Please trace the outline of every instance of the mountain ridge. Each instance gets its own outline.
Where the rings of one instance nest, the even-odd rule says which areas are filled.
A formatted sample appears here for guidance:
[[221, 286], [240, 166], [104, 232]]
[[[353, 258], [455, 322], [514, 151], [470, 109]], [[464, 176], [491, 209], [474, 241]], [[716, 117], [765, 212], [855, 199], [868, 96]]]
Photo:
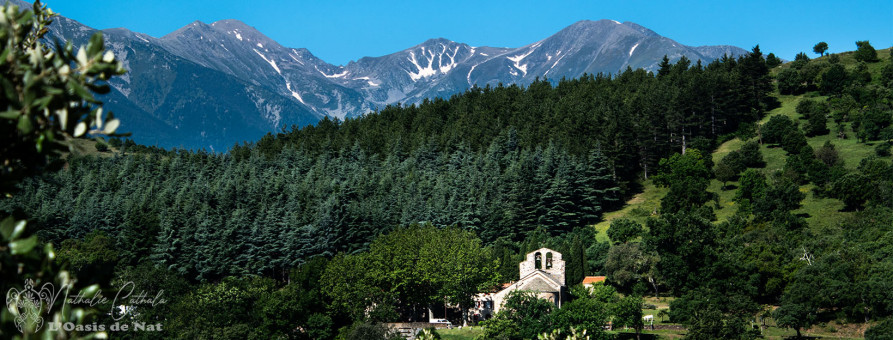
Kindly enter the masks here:
[[[163, 127], [144, 128], [123, 126], [134, 132], [134, 140], [144, 143], [156, 142], [159, 146], [220, 149], [295, 125], [312, 124], [324, 117], [343, 119], [358, 117], [396, 103], [412, 105], [434, 97], [445, 98], [475, 86], [510, 84], [526, 85], [538, 79], [576, 78], [584, 74], [615, 74], [629, 67], [654, 71], [665, 54], [673, 61], [684, 56], [707, 63], [726, 54], [734, 57], [747, 52], [735, 46], [686, 46], [635, 23], [610, 20], [581, 20], [544, 39], [519, 47], [473, 46], [441, 37], [429, 39], [409, 48], [378, 57], [363, 57], [343, 65], [329, 64], [305, 48], [285, 47], [253, 27], [237, 19], [224, 19], [208, 24], [197, 20], [158, 38], [124, 28], [105, 29], [106, 44], [131, 72], [110, 82], [114, 90], [109, 96], [109, 110], [126, 112], [124, 121], [162, 121]], [[71, 19], [59, 16], [51, 27], [50, 37], [71, 41], [76, 45], [85, 44], [91, 34], [98, 31]], [[232, 133], [244, 128], [244, 133]]]

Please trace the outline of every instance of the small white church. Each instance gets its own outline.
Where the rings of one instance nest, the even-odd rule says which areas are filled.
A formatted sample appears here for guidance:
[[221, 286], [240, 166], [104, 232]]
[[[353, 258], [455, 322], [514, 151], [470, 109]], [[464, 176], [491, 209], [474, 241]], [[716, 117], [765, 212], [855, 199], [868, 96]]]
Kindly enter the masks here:
[[562, 258], [562, 254], [547, 248], [541, 248], [527, 254], [525, 260], [519, 264], [519, 280], [510, 284], [506, 284], [502, 290], [494, 293], [486, 293], [478, 294], [475, 299], [474, 317], [479, 320], [489, 319], [494, 314], [499, 311], [508, 294], [513, 291], [522, 290], [535, 292], [539, 298], [552, 302], [559, 308], [568, 295], [565, 279], [565, 262]]

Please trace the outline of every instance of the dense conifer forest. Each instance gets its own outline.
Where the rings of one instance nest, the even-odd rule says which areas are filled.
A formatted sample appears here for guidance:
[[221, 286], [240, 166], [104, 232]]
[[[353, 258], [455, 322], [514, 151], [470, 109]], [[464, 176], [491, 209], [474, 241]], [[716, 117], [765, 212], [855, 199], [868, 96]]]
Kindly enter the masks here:
[[476, 232], [488, 245], [498, 241], [518, 243], [537, 227], [556, 237], [598, 221], [602, 211], [616, 209], [636, 178], [674, 152], [695, 147], [710, 149], [718, 136], [733, 133], [741, 122], [752, 124], [770, 101], [768, 69], [758, 48], [745, 58], [717, 61], [705, 67], [684, 59], [673, 65], [666, 63], [656, 76], [640, 70], [628, 70], [614, 78], [602, 75], [561, 81], [555, 86], [544, 80], [523, 89], [519, 87], [476, 88], [447, 100], [434, 100], [418, 106], [391, 107], [359, 119], [342, 122], [324, 120], [320, 124], [271, 135], [254, 144], [240, 145], [223, 154], [177, 150], [165, 152], [132, 152], [126, 148], [111, 157], [72, 157], [66, 171], [27, 182], [19, 195], [5, 203], [9, 211], [18, 206], [40, 223], [45, 239], [57, 242], [99, 232], [114, 240], [121, 258], [132, 265], [149, 259], [195, 282], [217, 281], [226, 276], [253, 274], [283, 279], [288, 270], [313, 257], [363, 251], [376, 236], [395, 227], [418, 223], [458, 227]]

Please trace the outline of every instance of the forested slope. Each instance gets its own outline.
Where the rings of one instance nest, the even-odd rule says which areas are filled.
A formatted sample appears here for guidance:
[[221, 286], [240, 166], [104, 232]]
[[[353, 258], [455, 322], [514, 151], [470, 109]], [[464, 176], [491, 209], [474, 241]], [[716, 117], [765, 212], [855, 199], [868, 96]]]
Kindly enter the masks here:
[[[611, 285], [626, 295], [675, 295], [670, 318], [707, 337], [740, 333], [747, 320], [769, 305], [781, 306], [773, 315], [779, 324], [802, 329], [822, 320], [878, 320], [890, 315], [889, 260], [891, 169], [889, 164], [890, 84], [893, 68], [886, 53], [878, 62], [855, 63], [846, 55], [782, 66], [772, 71], [757, 47], [750, 55], [701, 65], [684, 59], [674, 65], [665, 62], [656, 74], [633, 69], [614, 76], [597, 75], [557, 82], [538, 81], [527, 87], [475, 88], [446, 100], [436, 99], [417, 106], [397, 106], [344, 122], [325, 120], [316, 126], [294, 129], [237, 146], [223, 154], [151, 148], [115, 141], [112, 154], [69, 156], [66, 170], [26, 181], [16, 195], [1, 202], [3, 210], [24, 212], [40, 225], [42, 238], [61, 245], [60, 258], [75, 265], [82, 280], [135, 280], [151, 286], [151, 277], [165, 277], [163, 288], [176, 293], [177, 304], [142, 314], [171, 322], [170, 334], [272, 335], [331, 338], [336, 330], [357, 331], [353, 322], [411, 320], [423, 316], [425, 306], [445, 300], [467, 303], [470, 292], [517, 278], [517, 261], [529, 250], [545, 246], [564, 252], [570, 283], [587, 274], [607, 274]], [[460, 279], [431, 264], [455, 254], [435, 254], [441, 245], [451, 245], [478, 260], [456, 266], [477, 269], [461, 289], [450, 284]], [[599, 243], [590, 226], [642, 189], [649, 209], [626, 209], [641, 225], [617, 217]], [[221, 314], [198, 330], [189, 327], [216, 303], [206, 297], [235, 291], [228, 303], [245, 303], [244, 309]], [[802, 87], [796, 94], [773, 95], [773, 80], [794, 69]], [[883, 158], [855, 159], [825, 142], [839, 143], [841, 150], [870, 150]], [[834, 202], [839, 214], [810, 209], [812, 202]], [[842, 81], [828, 82], [842, 68]], [[305, 332], [298, 334], [290, 322], [298, 323]]]
[[[635, 292], [635, 285], [647, 286], [648, 279], [658, 278], [679, 297], [671, 306], [676, 314], [675, 321], [685, 323], [697, 331], [707, 331], [707, 322], [687, 314], [710, 305], [726, 316], [746, 315], [780, 306], [774, 313], [764, 313], [780, 325], [821, 334], [836, 334], [833, 326], [813, 328], [817, 324], [860, 322], [882, 319], [892, 314], [889, 286], [891, 275], [890, 251], [893, 168], [890, 163], [890, 149], [893, 142], [893, 91], [893, 65], [889, 49], [867, 53], [859, 51], [827, 56], [811, 60], [803, 53], [795, 61], [773, 69], [780, 92], [775, 93], [782, 105], [768, 113], [752, 131], [741, 130], [736, 137], [720, 145], [709, 158], [705, 154], [703, 169], [712, 168], [710, 176], [690, 176], [709, 195], [695, 202], [699, 209], [687, 212], [670, 209], [668, 196], [682, 191], [658, 180], [643, 182], [644, 192], [596, 227], [602, 232], [621, 235], [631, 220], [646, 225], [641, 242], [612, 247], [605, 268], [608, 279]], [[692, 215], [718, 221], [691, 230], [696, 223], [678, 219]], [[612, 254], [641, 259], [659, 258], [656, 265], [643, 267]], [[712, 306], [708, 297], [719, 292], [733, 303]], [[702, 242], [697, 249], [687, 249], [676, 240], [696, 239]], [[685, 260], [694, 252], [711, 260]], [[729, 282], [744, 283], [735, 289], [728, 286]], [[670, 271], [688, 273], [682, 276], [665, 274]], [[746, 306], [745, 300], [763, 304]], [[685, 288], [694, 278], [698, 284]], [[704, 238], [703, 230], [713, 230]], [[877, 55], [876, 61], [864, 56]]]
[[182, 151], [132, 152], [147, 149], [133, 146], [114, 157], [71, 157], [67, 171], [28, 182], [18, 196], [3, 202], [7, 210], [22, 209], [40, 223], [46, 240], [58, 242], [100, 231], [111, 237], [130, 264], [150, 260], [195, 281], [217, 280], [228, 275], [257, 274], [278, 276], [312, 256], [360, 251], [378, 234], [397, 226], [426, 221], [439, 226], [456, 225], [475, 232], [486, 241], [523, 241], [527, 232], [541, 227], [556, 236], [598, 221], [603, 211], [612, 209], [639, 174], [645, 176], [660, 158], [694, 145], [709, 148], [716, 136], [734, 131], [741, 122], [755, 122], [764, 108], [770, 86], [767, 67], [758, 48], [737, 60], [728, 58], [705, 66], [684, 59], [674, 65], [665, 62], [658, 75], [629, 70], [613, 78], [601, 75], [561, 81], [555, 88], [543, 80], [523, 89], [517, 86], [475, 89], [447, 100], [434, 100], [418, 106], [391, 107], [358, 119], [339, 122], [324, 120], [319, 125], [268, 136], [256, 143], [236, 146], [227, 154]]

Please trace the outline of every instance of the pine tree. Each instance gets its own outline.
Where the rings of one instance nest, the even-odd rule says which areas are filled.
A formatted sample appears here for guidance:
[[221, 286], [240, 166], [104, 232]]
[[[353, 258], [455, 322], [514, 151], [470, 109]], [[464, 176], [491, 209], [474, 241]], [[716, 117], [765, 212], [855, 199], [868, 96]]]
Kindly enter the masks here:
[[582, 192], [581, 209], [585, 223], [589, 224], [594, 223], [601, 219], [601, 214], [603, 211], [612, 210], [618, 206], [619, 202], [619, 194], [620, 190], [606, 165], [606, 161], [599, 148], [595, 148], [588, 156], [586, 160], [585, 167], [579, 186]]

